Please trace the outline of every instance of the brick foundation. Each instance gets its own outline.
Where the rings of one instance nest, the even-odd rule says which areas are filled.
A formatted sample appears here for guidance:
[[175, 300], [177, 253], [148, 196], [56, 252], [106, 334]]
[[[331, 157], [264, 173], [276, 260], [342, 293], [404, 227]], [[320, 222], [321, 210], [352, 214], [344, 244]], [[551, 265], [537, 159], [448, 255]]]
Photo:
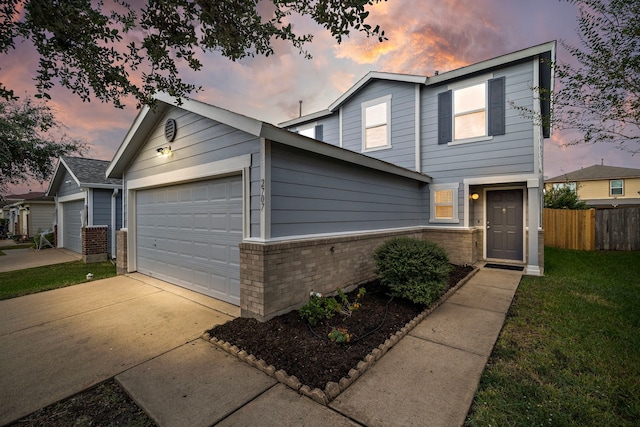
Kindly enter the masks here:
[[397, 236], [406, 236], [414, 238], [426, 238], [440, 244], [449, 252], [451, 262], [458, 264], [471, 264], [478, 260], [478, 249], [482, 236], [480, 230], [426, 230], [421, 228], [394, 232], [386, 232], [282, 242], [258, 243], [240, 243], [241, 315], [245, 317], [251, 317], [264, 321], [276, 316], [298, 308], [307, 302], [311, 291], [326, 293], [334, 292], [337, 287], [348, 289], [375, 279], [375, 263], [373, 259], [373, 251], [387, 239]]
[[82, 228], [82, 252], [84, 263], [92, 263], [106, 261], [107, 257], [108, 226], [91, 226]]
[[116, 232], [116, 267], [118, 275], [126, 274], [128, 269], [128, 264], [127, 257], [128, 253], [127, 242], [127, 230], [122, 229], [117, 231]]

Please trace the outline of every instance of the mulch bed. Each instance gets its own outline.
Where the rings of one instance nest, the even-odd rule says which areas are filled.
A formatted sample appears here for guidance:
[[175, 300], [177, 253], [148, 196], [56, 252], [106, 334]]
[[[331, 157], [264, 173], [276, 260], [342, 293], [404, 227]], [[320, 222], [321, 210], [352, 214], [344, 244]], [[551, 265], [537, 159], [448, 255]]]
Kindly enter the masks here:
[[[367, 292], [362, 301], [362, 307], [347, 317], [338, 314], [328, 321], [313, 328], [313, 333], [295, 310], [265, 322], [247, 318], [238, 318], [207, 331], [213, 337], [231, 344], [274, 367], [298, 378], [301, 383], [313, 388], [324, 389], [328, 382], [337, 382], [370, 353], [423, 311], [426, 307], [398, 298], [391, 299], [386, 295], [387, 290], [376, 281], [363, 285]], [[344, 327], [353, 335], [351, 343], [343, 344], [333, 343], [326, 337], [333, 327]], [[449, 289], [473, 272], [473, 267], [453, 265], [454, 269], [449, 277]], [[355, 300], [356, 290], [348, 295], [351, 301]]]

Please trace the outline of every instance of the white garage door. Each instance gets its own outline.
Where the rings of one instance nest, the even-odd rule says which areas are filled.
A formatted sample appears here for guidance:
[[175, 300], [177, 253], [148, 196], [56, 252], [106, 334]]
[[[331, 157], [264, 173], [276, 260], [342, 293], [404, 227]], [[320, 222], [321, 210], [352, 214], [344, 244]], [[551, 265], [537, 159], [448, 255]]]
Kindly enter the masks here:
[[82, 251], [81, 234], [81, 212], [84, 208], [84, 200], [78, 200], [76, 201], [67, 202], [62, 204], [62, 213], [63, 217], [62, 221], [63, 229], [63, 238], [62, 243], [63, 247], [72, 251], [80, 253]]
[[240, 305], [239, 256], [239, 244], [242, 239], [242, 182], [241, 175], [213, 180], [138, 191], [137, 196], [137, 271], [237, 305]]

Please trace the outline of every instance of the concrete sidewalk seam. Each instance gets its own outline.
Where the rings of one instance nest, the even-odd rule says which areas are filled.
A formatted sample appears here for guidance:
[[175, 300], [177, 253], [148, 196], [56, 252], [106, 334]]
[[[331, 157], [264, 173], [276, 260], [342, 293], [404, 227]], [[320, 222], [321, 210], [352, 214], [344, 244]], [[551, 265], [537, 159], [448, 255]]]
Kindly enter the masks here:
[[443, 342], [414, 335], [408, 334], [412, 337], [422, 341], [431, 343], [439, 345], [456, 350], [464, 352], [470, 354], [482, 357], [488, 357], [484, 354], [467, 349], [448, 344]]
[[[123, 300], [81, 312], [76, 313], [49, 321], [37, 324], [35, 324], [25, 328], [15, 330], [4, 334], [0, 334], [0, 337], [8, 336], [14, 333], [23, 332], [33, 328], [41, 327], [53, 323], [60, 321], [66, 320], [95, 311], [103, 309], [114, 306], [119, 304], [128, 302], [161, 292], [163, 290], [160, 290], [147, 294]], [[57, 290], [53, 289], [49, 291]], [[27, 298], [29, 295], [25, 295]], [[29, 294], [34, 295], [36, 294]]]
[[[447, 302], [450, 304], [455, 305], [460, 307], [471, 308], [481, 310], [483, 310], [487, 312], [506, 315], [508, 311], [506, 312], [498, 310], [493, 310], [485, 308], [479, 308], [476, 306], [468, 305], [450, 301]], [[510, 305], [509, 308], [510, 310]]]

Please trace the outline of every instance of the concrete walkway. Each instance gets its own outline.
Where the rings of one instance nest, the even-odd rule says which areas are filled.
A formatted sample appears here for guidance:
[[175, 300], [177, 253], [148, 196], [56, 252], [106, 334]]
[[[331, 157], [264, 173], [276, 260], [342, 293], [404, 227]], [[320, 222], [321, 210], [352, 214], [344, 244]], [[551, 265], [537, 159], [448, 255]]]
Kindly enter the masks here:
[[[0, 257], [0, 272], [15, 271], [30, 268], [82, 260], [82, 255], [65, 249], [57, 249], [47, 248], [39, 251], [32, 249], [14, 249], [3, 251], [5, 255]], [[4, 246], [0, 246], [1, 251]]]
[[8, 350], [0, 354], [0, 425], [13, 421], [40, 408], [114, 376], [136, 402], [162, 426], [306, 425], [365, 426], [454, 426], [463, 424], [479, 380], [522, 275], [509, 271], [482, 269], [470, 281], [423, 321], [327, 407], [310, 400], [200, 338], [203, 331], [236, 315], [237, 308], [141, 275], [114, 278], [0, 302], [0, 348]]

